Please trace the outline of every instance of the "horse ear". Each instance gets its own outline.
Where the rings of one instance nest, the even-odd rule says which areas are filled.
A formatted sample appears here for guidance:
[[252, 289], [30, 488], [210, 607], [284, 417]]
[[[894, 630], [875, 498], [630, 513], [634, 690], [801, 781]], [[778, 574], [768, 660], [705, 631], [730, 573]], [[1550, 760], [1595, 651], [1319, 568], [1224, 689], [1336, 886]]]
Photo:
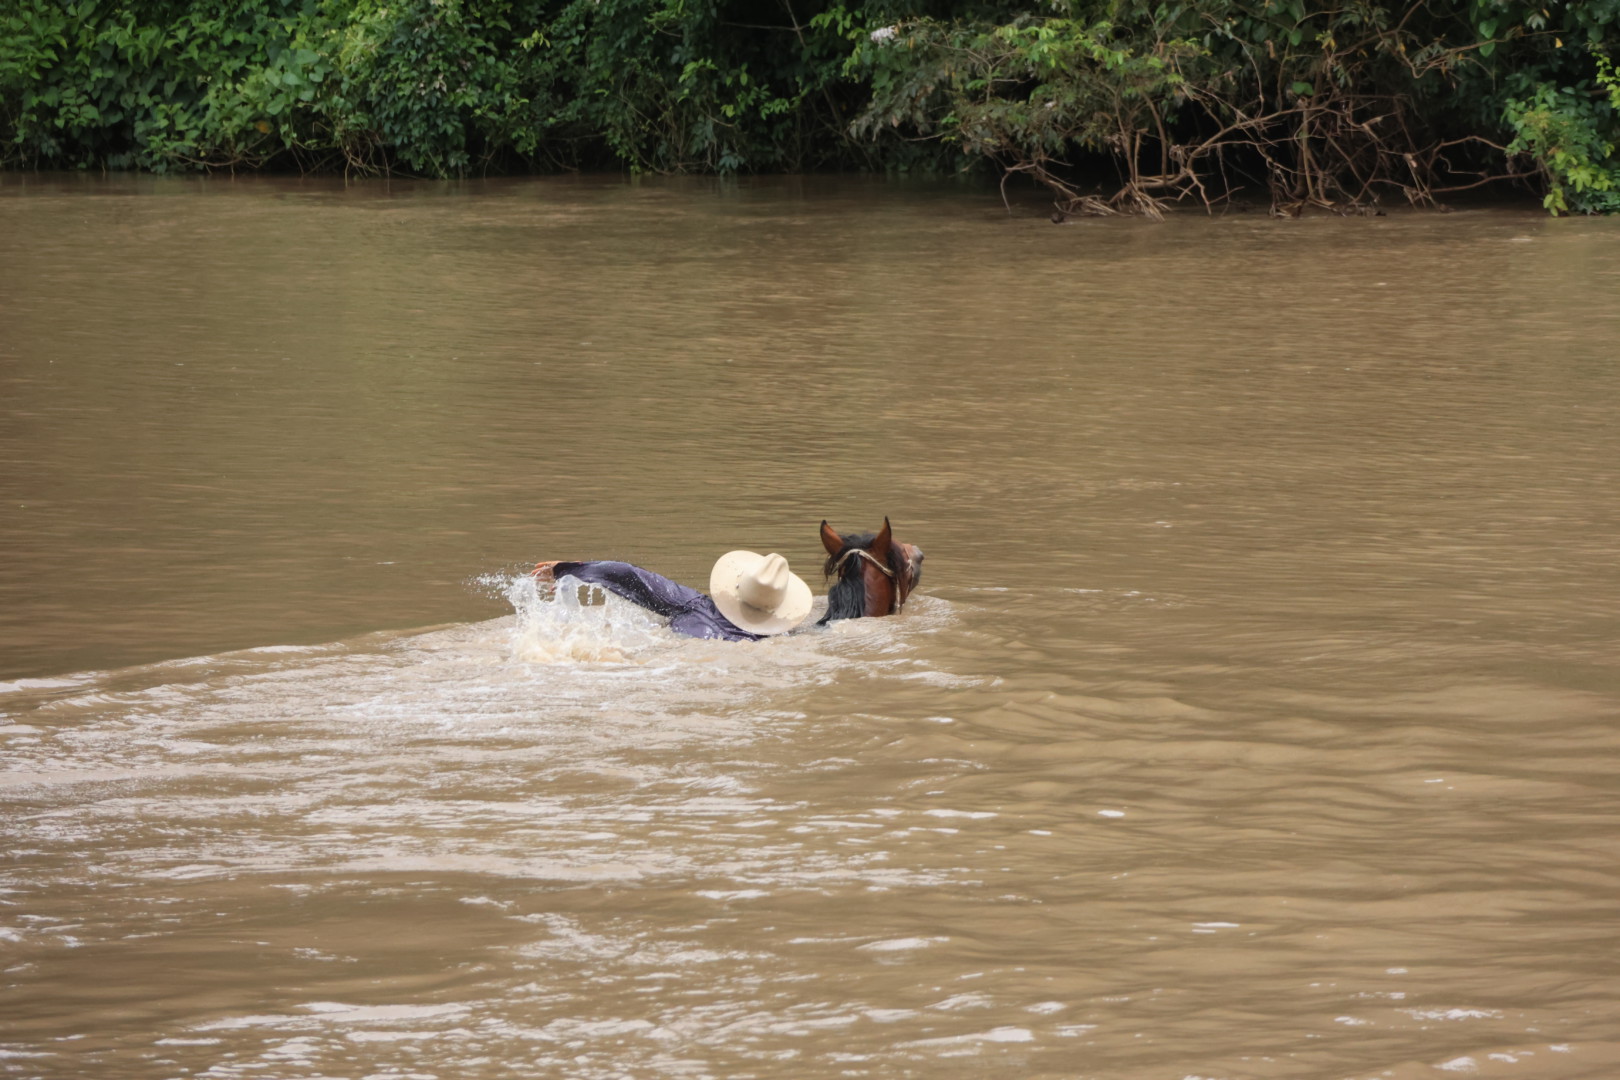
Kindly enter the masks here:
[[821, 524], [820, 531], [821, 540], [825, 549], [829, 555], [836, 556], [843, 550], [844, 545], [842, 537], [824, 520]]
[[870, 550], [887, 553], [892, 541], [892, 533], [889, 519], [885, 516], [883, 527], [874, 538]]

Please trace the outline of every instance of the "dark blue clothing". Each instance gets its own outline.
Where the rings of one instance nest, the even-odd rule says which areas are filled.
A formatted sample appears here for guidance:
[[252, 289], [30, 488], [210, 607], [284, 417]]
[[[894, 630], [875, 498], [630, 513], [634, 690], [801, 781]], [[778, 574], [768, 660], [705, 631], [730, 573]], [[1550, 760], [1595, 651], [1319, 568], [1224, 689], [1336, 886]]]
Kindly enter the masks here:
[[571, 577], [581, 582], [601, 587], [656, 613], [670, 618], [669, 626], [675, 632], [686, 636], [737, 641], [757, 641], [765, 637], [741, 629], [725, 618], [709, 596], [637, 566], [617, 561], [591, 561], [587, 562], [557, 562], [552, 570], [555, 578]]

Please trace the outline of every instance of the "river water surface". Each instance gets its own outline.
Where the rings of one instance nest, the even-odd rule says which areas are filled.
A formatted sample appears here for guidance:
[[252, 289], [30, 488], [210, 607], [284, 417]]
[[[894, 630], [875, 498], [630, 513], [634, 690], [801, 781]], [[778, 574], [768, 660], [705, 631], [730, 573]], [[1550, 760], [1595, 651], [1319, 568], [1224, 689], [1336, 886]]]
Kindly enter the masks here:
[[[1277, 222], [1260, 214], [1064, 224], [964, 188], [847, 180], [716, 183], [531, 180], [457, 185], [11, 178], [0, 179], [0, 1076], [22, 1078], [1092, 1078], [1096, 1080], [1620, 1076], [1620, 222], [1552, 220], [1516, 209]], [[538, 558], [627, 558], [698, 586], [725, 549], [779, 550], [820, 590], [818, 524], [874, 529], [884, 517], [929, 555], [922, 588], [905, 613], [742, 646], [680, 639], [630, 605], [542, 597], [520, 571]]]

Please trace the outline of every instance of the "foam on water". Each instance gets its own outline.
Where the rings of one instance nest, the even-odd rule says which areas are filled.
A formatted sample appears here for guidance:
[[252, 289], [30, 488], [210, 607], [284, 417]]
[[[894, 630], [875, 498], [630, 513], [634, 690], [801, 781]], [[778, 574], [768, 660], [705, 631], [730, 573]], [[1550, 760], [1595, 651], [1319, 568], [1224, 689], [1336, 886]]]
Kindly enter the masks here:
[[[672, 822], [756, 819], [773, 808], [757, 795], [747, 750], [803, 722], [798, 696], [843, 675], [904, 663], [905, 638], [948, 616], [948, 604], [919, 604], [908, 620], [869, 620], [747, 644], [683, 639], [646, 612], [616, 597], [586, 596], [570, 584], [543, 594], [527, 576], [497, 582], [515, 610], [509, 618], [407, 634], [386, 634], [296, 651], [258, 649], [0, 690], [0, 798], [58, 805], [52, 813], [17, 817], [4, 831], [12, 844], [53, 851], [85, 844], [102, 851], [95, 868], [63, 865], [61, 874], [90, 880], [111, 872], [148, 880], [178, 881], [233, 874], [345, 868], [356, 872], [445, 870], [558, 880], [632, 879], [690, 866], [691, 852], [626, 840], [655, 815]], [[822, 874], [834, 868], [824, 863], [800, 868]]]
[[533, 663], [602, 662], [639, 663], [661, 645], [660, 625], [650, 613], [601, 590], [565, 578], [553, 588], [542, 587], [532, 578], [526, 575], [497, 580], [501, 592], [514, 607], [515, 617], [511, 638], [512, 659]]
[[[904, 619], [862, 620], [745, 644], [680, 638], [634, 605], [563, 584], [554, 594], [519, 576], [496, 582], [514, 607], [508, 618], [289, 650], [263, 648], [86, 676], [0, 694], [0, 843], [22, 856], [0, 872], [0, 941], [22, 958], [11, 981], [45, 1002], [133, 955], [154, 969], [269, 957], [282, 992], [214, 1003], [161, 995], [135, 1031], [106, 1033], [128, 1076], [178, 1060], [209, 1075], [360, 1075], [383, 1068], [400, 1045], [423, 1045], [428, 1069], [469, 1075], [490, 1059], [569, 1067], [578, 1077], [619, 1076], [628, 1061], [648, 1075], [681, 1075], [689, 1052], [714, 1053], [856, 1023], [871, 1001], [838, 1005], [758, 996], [804, 946], [730, 943], [725, 935], [690, 940], [682, 926], [841, 889], [941, 888], [958, 872], [936, 866], [897, 867], [869, 845], [874, 835], [904, 836], [912, 817], [893, 807], [819, 809], [782, 777], [851, 763], [799, 754], [814, 709], [805, 699], [836, 683], [927, 670], [912, 641], [949, 621], [950, 604], [921, 597]], [[947, 938], [896, 939], [866, 927], [833, 948], [869, 947], [889, 965]], [[643, 996], [666, 981], [691, 977], [706, 989], [690, 1007]], [[0, 1043], [8, 1053], [34, 1053], [36, 1042]], [[416, 980], [430, 972], [437, 991], [418, 993]]]

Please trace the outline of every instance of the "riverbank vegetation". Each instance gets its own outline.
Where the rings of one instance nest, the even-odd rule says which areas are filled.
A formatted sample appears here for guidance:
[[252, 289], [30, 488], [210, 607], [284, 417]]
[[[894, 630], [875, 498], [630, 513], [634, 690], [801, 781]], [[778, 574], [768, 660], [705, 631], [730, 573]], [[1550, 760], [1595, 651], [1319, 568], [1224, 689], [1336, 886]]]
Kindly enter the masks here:
[[262, 169], [453, 176], [502, 171], [620, 168], [648, 172], [805, 171], [823, 169], [985, 170], [1004, 181], [1024, 177], [1049, 191], [1060, 213], [1161, 213], [1176, 202], [1212, 207], [1239, 193], [1263, 195], [1277, 212], [1371, 212], [1387, 204], [1434, 206], [1460, 190], [1534, 188], [1552, 213], [1620, 211], [1620, 74], [1620, 0], [1462, 0], [1409, 4], [1299, 0], [1049, 0], [1042, 2], [740, 0], [0, 0], [0, 162], [9, 168]]

